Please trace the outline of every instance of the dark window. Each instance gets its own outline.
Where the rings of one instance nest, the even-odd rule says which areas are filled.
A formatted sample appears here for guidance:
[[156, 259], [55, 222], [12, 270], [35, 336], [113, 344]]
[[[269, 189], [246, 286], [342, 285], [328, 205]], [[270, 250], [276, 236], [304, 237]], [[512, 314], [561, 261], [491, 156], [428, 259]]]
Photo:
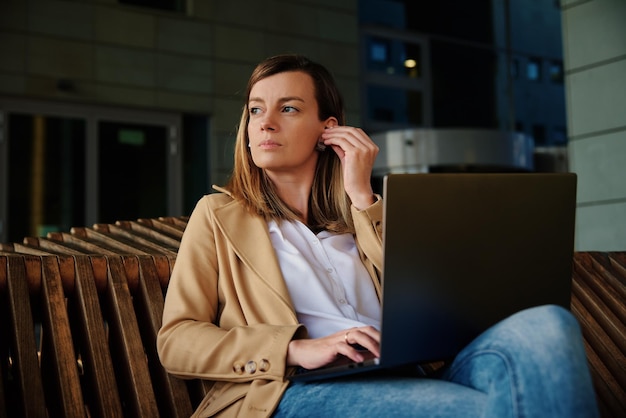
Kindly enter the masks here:
[[537, 58], [529, 58], [527, 63], [526, 70], [526, 76], [528, 80], [535, 81], [541, 81], [541, 60]]
[[422, 73], [421, 48], [419, 44], [406, 42], [399, 40], [376, 37], [367, 37], [368, 52], [367, 61], [367, 69], [372, 71], [384, 73], [388, 75], [395, 75], [406, 76], [410, 78], [420, 78]]
[[511, 77], [515, 79], [519, 78], [520, 74], [520, 63], [518, 58], [514, 58], [511, 60], [510, 67], [510, 71]]
[[118, 0], [122, 4], [132, 5], [136, 6], [168, 11], [183, 12], [185, 11], [185, 0]]
[[19, 242], [26, 236], [44, 236], [49, 232], [69, 230], [73, 225], [83, 225], [85, 220], [85, 165], [86, 125], [84, 120], [72, 118], [64, 118], [23, 114], [9, 114], [9, 143], [8, 174], [10, 181], [8, 193], [8, 239], [12, 242]]
[[375, 39], [370, 40], [370, 52], [369, 56], [372, 63], [387, 63], [389, 60], [389, 42], [385, 40]]
[[480, 48], [476, 48], [440, 40], [433, 40], [431, 47], [431, 64], [434, 118], [432, 123], [436, 127], [469, 127], [492, 128], [497, 127], [495, 96], [495, 85], [494, 81], [496, 64], [496, 54], [492, 51]]
[[371, 85], [367, 89], [367, 98], [369, 105], [369, 118], [376, 121], [394, 123], [409, 126], [421, 126], [423, 123], [423, 115], [422, 92], [381, 86]]
[[99, 220], [104, 223], [110, 223], [121, 220], [158, 217], [167, 212], [167, 177], [168, 127], [159, 125], [143, 125], [110, 121], [98, 121], [99, 147], [99, 162], [100, 172], [107, 174], [99, 176]]
[[536, 124], [538, 125], [533, 125], [532, 130], [532, 134], [534, 139], [535, 145], [545, 145], [546, 143], [546, 129], [544, 125], [542, 125]]
[[493, 40], [492, 1], [488, 0], [461, 1], [453, 0], [422, 1], [410, 0], [403, 0], [405, 8], [407, 29], [430, 34], [461, 39], [465, 41], [472, 41], [490, 44]]
[[210, 192], [211, 188], [209, 180], [209, 164], [210, 159], [209, 150], [209, 118], [205, 115], [187, 114], [183, 116], [183, 126], [182, 130], [183, 138], [184, 176], [184, 213], [189, 214], [192, 210], [200, 197]]
[[567, 143], [567, 133], [565, 128], [563, 127], [556, 127], [553, 129], [552, 136], [552, 143], [555, 145], [566, 145]]
[[554, 61], [550, 63], [549, 72], [549, 76], [551, 81], [555, 83], [563, 83], [563, 66], [561, 62], [558, 62]]

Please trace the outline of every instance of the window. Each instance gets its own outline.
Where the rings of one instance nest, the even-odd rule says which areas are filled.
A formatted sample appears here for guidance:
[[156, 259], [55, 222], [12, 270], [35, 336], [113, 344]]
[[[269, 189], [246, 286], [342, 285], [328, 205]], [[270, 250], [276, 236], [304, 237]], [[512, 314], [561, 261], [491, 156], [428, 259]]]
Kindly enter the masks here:
[[411, 78], [420, 78], [422, 74], [421, 55], [421, 49], [419, 45], [415, 44], [408, 43], [404, 43], [403, 46], [404, 46], [403, 63], [405, 71], [405, 75]]
[[406, 126], [419, 126], [423, 125], [423, 100], [421, 92], [381, 86], [370, 85], [367, 89], [368, 113], [369, 118], [375, 121], [399, 124]]
[[563, 71], [563, 67], [562, 62], [560, 62], [554, 61], [550, 63], [549, 69], [549, 73], [550, 81], [554, 83], [559, 83], [559, 84], [563, 83], [563, 78], [564, 76]]
[[526, 70], [526, 76], [528, 80], [535, 81], [541, 81], [541, 60], [537, 58], [529, 58], [527, 63]]
[[17, 187], [8, 187], [8, 240], [18, 242], [25, 236], [45, 236], [48, 232], [65, 231], [75, 224], [85, 224], [85, 169], [86, 121], [79, 118], [52, 117], [40, 115], [13, 113], [8, 115], [10, 144], [8, 159], [8, 176]]
[[511, 59], [510, 68], [510, 73], [512, 78], [515, 79], [519, 78], [520, 74], [520, 62], [518, 58], [513, 58]]
[[545, 145], [546, 143], [546, 129], [544, 125], [537, 124], [532, 126], [532, 133], [534, 141], [536, 146], [539, 145]]
[[554, 128], [552, 134], [552, 140], [551, 142], [555, 145], [566, 145], [567, 143], [567, 132], [565, 128], [566, 127], [558, 126]]
[[370, 58], [371, 62], [376, 63], [387, 63], [389, 59], [388, 57], [389, 51], [389, 47], [387, 42], [383, 40], [372, 40], [370, 47]]
[[397, 75], [412, 78], [420, 78], [422, 75], [421, 48], [419, 44], [406, 42], [399, 40], [394, 40], [374, 37], [367, 38], [368, 55], [367, 66], [368, 70], [384, 73], [388, 75]]
[[119, 0], [120, 3], [130, 5], [155, 9], [168, 11], [181, 12], [185, 12], [185, 6], [186, 0]]

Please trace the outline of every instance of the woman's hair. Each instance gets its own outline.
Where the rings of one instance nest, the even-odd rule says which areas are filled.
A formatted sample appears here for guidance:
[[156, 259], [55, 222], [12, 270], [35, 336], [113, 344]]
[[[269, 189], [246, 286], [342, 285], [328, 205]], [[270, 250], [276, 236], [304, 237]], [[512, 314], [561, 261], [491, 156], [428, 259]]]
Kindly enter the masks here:
[[[342, 97], [330, 72], [323, 66], [299, 55], [279, 55], [267, 59], [258, 64], [248, 81], [243, 109], [235, 143], [234, 166], [227, 188], [235, 199], [239, 201], [249, 210], [260, 215], [267, 220], [274, 219], [297, 220], [300, 214], [280, 199], [273, 183], [262, 169], [256, 166], [250, 153], [248, 131], [249, 116], [248, 101], [251, 90], [257, 82], [273, 75], [285, 72], [302, 72], [308, 74], [313, 80], [319, 120], [323, 121], [330, 117], [335, 117], [340, 125], [345, 125], [345, 117]], [[325, 151], [320, 151], [310, 197], [308, 225], [315, 230], [324, 229], [335, 232], [354, 232], [350, 208], [350, 201], [343, 186], [343, 179], [340, 159], [330, 147]]]

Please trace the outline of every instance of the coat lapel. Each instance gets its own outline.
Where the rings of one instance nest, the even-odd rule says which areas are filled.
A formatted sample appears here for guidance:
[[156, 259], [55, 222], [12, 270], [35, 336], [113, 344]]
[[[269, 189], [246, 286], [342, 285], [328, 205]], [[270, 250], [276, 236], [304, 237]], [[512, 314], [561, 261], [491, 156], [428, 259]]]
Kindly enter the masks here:
[[267, 224], [261, 217], [252, 215], [246, 211], [242, 206], [235, 201], [234, 201], [215, 210], [215, 215], [218, 226], [223, 234], [232, 246], [235, 252], [242, 262], [259, 276], [263, 282], [273, 289], [290, 310], [293, 311], [293, 305], [275, 253], [271, 244]]

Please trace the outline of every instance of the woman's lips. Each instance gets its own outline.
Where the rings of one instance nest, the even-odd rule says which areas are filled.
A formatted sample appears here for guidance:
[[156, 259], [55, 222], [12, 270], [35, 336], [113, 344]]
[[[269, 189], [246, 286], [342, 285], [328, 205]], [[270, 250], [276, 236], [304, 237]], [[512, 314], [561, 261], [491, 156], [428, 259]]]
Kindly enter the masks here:
[[265, 149], [272, 149], [280, 147], [281, 145], [277, 142], [270, 140], [265, 140], [267, 141], [262, 141], [259, 145], [260, 148]]

